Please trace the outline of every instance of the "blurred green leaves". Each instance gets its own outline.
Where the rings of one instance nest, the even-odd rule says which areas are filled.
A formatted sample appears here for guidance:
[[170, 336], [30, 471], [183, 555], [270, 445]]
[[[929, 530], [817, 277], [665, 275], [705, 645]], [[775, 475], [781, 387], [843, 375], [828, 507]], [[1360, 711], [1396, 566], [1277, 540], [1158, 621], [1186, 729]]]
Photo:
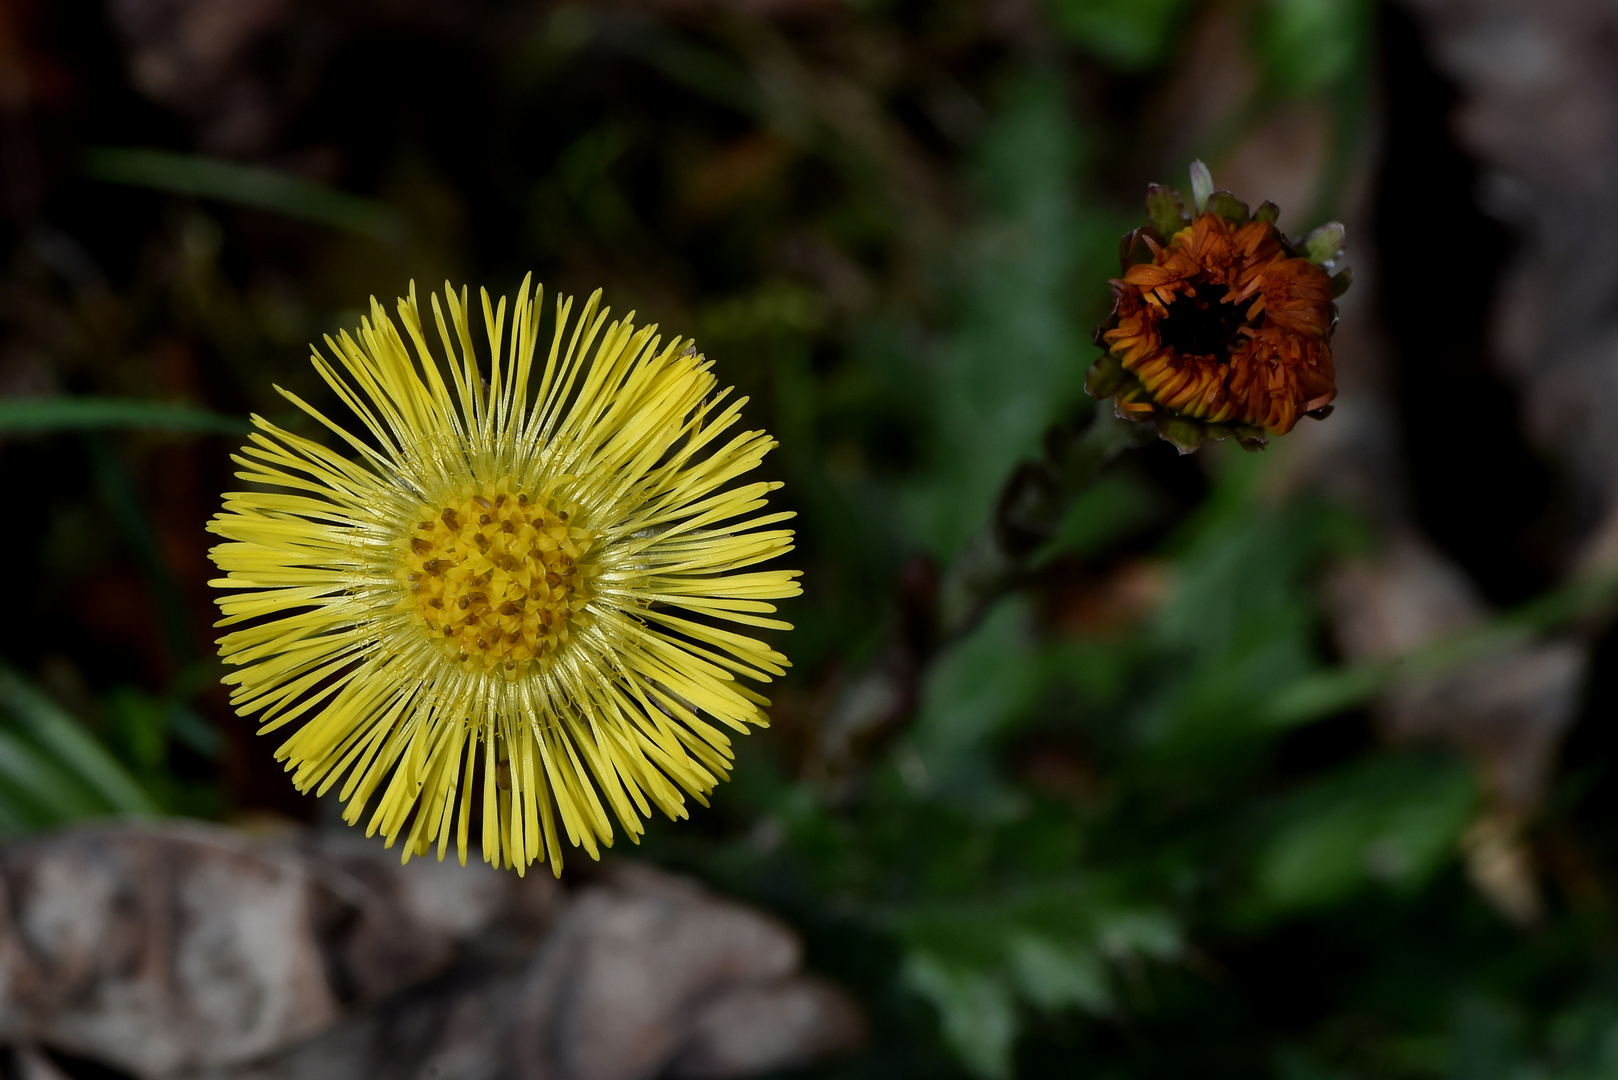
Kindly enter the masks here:
[[1161, 64], [1175, 43], [1180, 22], [1189, 6], [1189, 0], [1050, 0], [1057, 24], [1082, 48], [1122, 70], [1139, 71]]
[[[1354, 74], [1363, 63], [1374, 18], [1374, 6], [1366, 0], [1256, 0], [1250, 7], [1256, 52], [1271, 90], [1284, 96], [1302, 96], [1331, 87]], [[1049, 0], [1055, 23], [1080, 48], [1122, 71], [1141, 72], [1162, 65], [1182, 36], [1179, 32], [1192, 6], [1191, 0]]]
[[82, 818], [110, 815], [150, 815], [159, 810], [153, 800], [97, 739], [49, 697], [9, 669], [0, 666], [0, 830], [7, 831], [60, 824]]
[[[220, 810], [219, 792], [210, 784], [181, 780], [171, 769], [171, 745], [177, 743], [202, 759], [215, 759], [222, 751], [221, 735], [180, 696], [156, 698], [132, 686], [117, 686], [97, 703], [94, 732], [41, 689], [11, 669], [0, 664], [0, 833], [55, 827], [90, 818], [181, 813], [208, 817]], [[197, 670], [186, 673], [174, 685], [180, 695], [200, 688]]]
[[200, 650], [181, 594], [121, 456], [100, 433], [113, 428], [241, 437], [249, 427], [244, 420], [174, 403], [130, 399], [51, 397], [0, 400], [0, 435], [27, 436], [79, 431], [106, 512], [132, 552], [151, 592], [169, 661], [185, 666], [173, 683], [174, 696], [158, 700], [131, 686], [115, 687], [98, 706], [98, 735], [89, 730], [50, 697], [10, 669], [0, 665], [0, 830], [44, 828], [84, 818], [114, 815], [146, 815], [175, 810], [206, 813], [217, 808], [217, 793], [211, 785], [183, 782], [170, 771], [170, 743], [176, 741], [201, 758], [216, 758], [222, 749], [219, 733], [186, 703], [212, 678], [212, 664], [197, 661]]
[[1592, 576], [1582, 576], [1479, 625], [1433, 642], [1401, 657], [1370, 660], [1308, 675], [1278, 688], [1269, 705], [1270, 722], [1279, 727], [1308, 723], [1366, 703], [1400, 681], [1440, 675], [1506, 652], [1579, 619], [1602, 614], [1618, 603], [1618, 574], [1609, 573]]
[[1103, 278], [1118, 230], [1110, 216], [1082, 212], [1074, 193], [1085, 148], [1067, 112], [1063, 83], [1050, 72], [1030, 72], [1007, 88], [1004, 101], [976, 150], [976, 175], [988, 209], [984, 222], [964, 237], [953, 256], [949, 292], [954, 295], [954, 323], [931, 356], [921, 386], [930, 420], [928, 471], [904, 493], [915, 539], [940, 558], [950, 558], [986, 519], [996, 493], [1017, 460], [1030, 454], [1047, 427], [1082, 395], [1086, 325], [1092, 313], [1072, 301], [1075, 277]]
[[1018, 1027], [1011, 989], [1004, 977], [979, 970], [952, 966], [929, 951], [912, 951], [906, 958], [903, 977], [907, 986], [937, 1007], [945, 1039], [967, 1066], [981, 1076], [1001, 1080], [1011, 1074], [1010, 1049]]
[[1255, 45], [1272, 89], [1286, 96], [1300, 96], [1328, 88], [1353, 74], [1367, 46], [1375, 10], [1367, 0], [1263, 0], [1256, 8], [1254, 18]]
[[1117, 1004], [1114, 971], [1120, 965], [1136, 969], [1142, 961], [1174, 962], [1184, 950], [1181, 928], [1161, 909], [1121, 907], [1115, 882], [1052, 881], [1024, 891], [1010, 890], [995, 900], [956, 904], [921, 904], [894, 914], [894, 924], [906, 947], [903, 984], [935, 1005], [944, 1037], [976, 1075], [995, 1080], [1011, 1075], [1012, 1046], [1022, 1023], [1022, 1008], [1030, 1006], [1051, 1014], [1074, 1008], [1097, 1018], [1112, 1014]]
[[1219, 775], [1220, 762], [1242, 769], [1273, 734], [1268, 705], [1278, 689], [1320, 672], [1323, 666], [1316, 637], [1321, 615], [1308, 585], [1314, 571], [1331, 555], [1345, 553], [1364, 540], [1357, 521], [1331, 505], [1308, 499], [1278, 505], [1263, 495], [1262, 479], [1270, 465], [1266, 458], [1249, 455], [1228, 461], [1208, 499], [1168, 542], [1174, 565], [1173, 586], [1152, 627], [1152, 640], [1168, 664], [1162, 674], [1146, 677], [1154, 691], [1144, 696], [1131, 726], [1144, 747], [1173, 771], [1195, 767], [1203, 779]]
[[1000, 604], [971, 634], [944, 652], [932, 665], [923, 683], [920, 707], [911, 734], [923, 768], [926, 785], [944, 797], [983, 799], [984, 793], [973, 788], [969, 778], [974, 773], [981, 782], [993, 738], [1032, 706], [1047, 675], [1042, 651], [1033, 638], [1030, 605], [1016, 598]]
[[1136, 474], [1120, 470], [1106, 473], [1074, 500], [1046, 548], [1034, 560], [1041, 563], [1062, 554], [1084, 557], [1101, 554], [1109, 547], [1161, 519], [1168, 510], [1164, 497]]
[[1032, 1004], [1048, 1012], [1072, 1008], [1099, 1015], [1109, 1012], [1114, 1004], [1108, 973], [1097, 952], [1088, 947], [1065, 944], [1042, 935], [1030, 933], [1013, 937], [1009, 943], [1008, 956], [1015, 984]]
[[1340, 902], [1371, 881], [1409, 892], [1425, 883], [1438, 869], [1458, 855], [1460, 837], [1478, 809], [1479, 797], [1472, 771], [1459, 760], [1435, 755], [1389, 754], [1371, 758], [1305, 787], [1275, 805], [1269, 813], [1279, 824], [1256, 859], [1253, 903], [1269, 913], [1285, 913]]

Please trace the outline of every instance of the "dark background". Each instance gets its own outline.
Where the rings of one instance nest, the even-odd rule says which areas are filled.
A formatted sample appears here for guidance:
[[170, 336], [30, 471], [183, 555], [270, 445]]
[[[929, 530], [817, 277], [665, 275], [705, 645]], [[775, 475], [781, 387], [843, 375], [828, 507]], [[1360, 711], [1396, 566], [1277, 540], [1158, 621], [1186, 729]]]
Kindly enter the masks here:
[[[741, 743], [738, 774], [691, 823], [657, 823], [640, 853], [780, 913], [807, 937], [810, 966], [854, 992], [872, 1023], [868, 1050], [804, 1076], [1597, 1077], [1618, 1069], [1618, 965], [1614, 965], [1613, 645], [1605, 625], [1609, 462], [1602, 452], [1617, 251], [1611, 87], [1580, 74], [1608, 63], [1613, 18], [1597, 5], [1372, 4], [1366, 0], [669, 0], [592, 4], [128, 0], [0, 6], [0, 396], [141, 399], [306, 427], [271, 384], [326, 403], [306, 348], [416, 283], [513, 289], [524, 273], [695, 338], [782, 446], [765, 465], [797, 519], [806, 596], [789, 604], [791, 676], [774, 691], [773, 729]], [[336, 810], [300, 796], [216, 684], [206, 521], [231, 485], [233, 436], [157, 429], [136, 408], [122, 425], [0, 437], [1, 658], [75, 717], [163, 811], [261, 828], [278, 821], [334, 822]], [[1251, 457], [1222, 445], [1185, 458], [1162, 442], [1129, 452], [1090, 485], [974, 628], [953, 633], [947, 583], [976, 538], [1005, 528], [1007, 478], [1091, 421], [1083, 384], [1121, 233], [1140, 220], [1146, 183], [1184, 181], [1193, 156], [1249, 203], [1275, 198], [1288, 233], [1343, 219], [1357, 283], [1341, 306], [1338, 411]], [[1374, 662], [1524, 615], [1528, 629], [1469, 667], [1427, 658], [1402, 682]], [[108, 808], [43, 796], [0, 768], [0, 827], [22, 834]], [[199, 190], [192, 167], [205, 158], [306, 179], [269, 209], [230, 177]], [[1510, 679], [1545, 657], [1567, 658], [1555, 677]], [[6, 737], [50, 760], [13, 716]]]

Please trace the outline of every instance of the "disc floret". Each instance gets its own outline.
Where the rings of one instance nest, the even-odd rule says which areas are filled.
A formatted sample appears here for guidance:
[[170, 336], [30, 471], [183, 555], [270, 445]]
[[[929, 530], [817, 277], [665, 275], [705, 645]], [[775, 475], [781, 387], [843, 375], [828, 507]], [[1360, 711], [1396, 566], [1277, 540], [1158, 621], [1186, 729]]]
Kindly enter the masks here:
[[594, 537], [578, 523], [578, 507], [566, 508], [555, 499], [533, 500], [506, 477], [479, 489], [468, 485], [442, 508], [428, 504], [400, 547], [399, 576], [409, 592], [405, 605], [414, 617], [412, 621], [464, 669], [518, 678], [531, 664], [548, 662], [577, 629], [591, 596], [589, 581], [597, 571], [590, 555]]

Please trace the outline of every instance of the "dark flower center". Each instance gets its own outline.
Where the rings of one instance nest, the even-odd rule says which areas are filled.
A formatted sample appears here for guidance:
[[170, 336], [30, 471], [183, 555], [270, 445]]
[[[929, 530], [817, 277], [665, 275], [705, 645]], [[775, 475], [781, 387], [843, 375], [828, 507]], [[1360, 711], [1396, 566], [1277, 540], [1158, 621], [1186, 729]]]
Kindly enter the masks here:
[[1196, 296], [1180, 294], [1168, 305], [1165, 315], [1158, 327], [1163, 346], [1174, 348], [1181, 355], [1210, 355], [1224, 360], [1235, 343], [1237, 330], [1244, 324], [1243, 305], [1221, 303], [1228, 290], [1224, 285], [1198, 284]]

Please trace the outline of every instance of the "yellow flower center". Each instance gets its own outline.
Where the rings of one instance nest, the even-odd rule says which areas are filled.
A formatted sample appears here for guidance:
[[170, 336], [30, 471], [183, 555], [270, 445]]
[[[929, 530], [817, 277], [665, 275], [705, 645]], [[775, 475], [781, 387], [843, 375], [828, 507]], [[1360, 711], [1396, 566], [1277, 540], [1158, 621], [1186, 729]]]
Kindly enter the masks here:
[[401, 544], [400, 576], [408, 588], [407, 606], [414, 619], [451, 659], [471, 669], [500, 672], [511, 678], [567, 641], [589, 597], [591, 539], [566, 508], [551, 500], [543, 504], [515, 491], [508, 477], [477, 490], [467, 487], [460, 498], [443, 507], [428, 505]]

